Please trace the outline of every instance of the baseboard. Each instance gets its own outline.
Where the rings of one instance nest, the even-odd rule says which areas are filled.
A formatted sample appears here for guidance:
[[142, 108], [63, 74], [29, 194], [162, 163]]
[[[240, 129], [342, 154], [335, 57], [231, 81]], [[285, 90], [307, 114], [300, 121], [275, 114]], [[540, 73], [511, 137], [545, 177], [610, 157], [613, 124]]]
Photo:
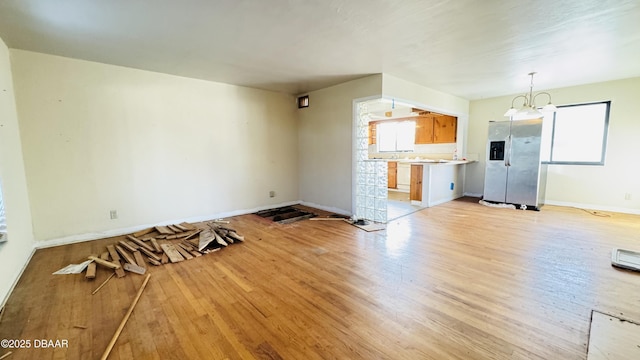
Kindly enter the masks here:
[[592, 204], [588, 204], [568, 202], [557, 201], [549, 200], [545, 200], [545, 205], [562, 206], [567, 207], [571, 207], [583, 209], [595, 210], [613, 212], [623, 213], [627, 214], [640, 215], [640, 210], [636, 209], [607, 206]]
[[0, 309], [4, 310], [4, 308], [10, 296], [13, 292], [16, 286], [31, 260], [36, 250], [35, 248], [32, 248], [30, 253], [28, 257], [22, 266], [17, 276], [14, 280], [9, 290], [5, 296], [2, 300], [0, 307]]
[[351, 216], [352, 215], [349, 211], [333, 207], [329, 207], [309, 202], [303, 202], [305, 201], [301, 202], [300, 203], [300, 204], [306, 206], [338, 214], [347, 216]]
[[114, 229], [98, 232], [81, 234], [48, 240], [37, 241], [34, 245], [34, 249], [39, 249], [101, 239], [112, 237], [125, 235], [159, 225], [167, 225], [185, 222], [191, 222], [189, 223], [208, 221], [208, 220], [224, 218], [249, 214], [259, 211], [278, 207], [295, 205], [302, 203], [299, 201], [291, 201], [282, 203], [262, 206], [254, 208], [237, 210], [226, 212], [187, 218], [177, 219], [150, 224], [140, 225], [131, 227]]
[[483, 197], [483, 193], [474, 193], [464, 192], [463, 195], [464, 196], [472, 197], [481, 198]]

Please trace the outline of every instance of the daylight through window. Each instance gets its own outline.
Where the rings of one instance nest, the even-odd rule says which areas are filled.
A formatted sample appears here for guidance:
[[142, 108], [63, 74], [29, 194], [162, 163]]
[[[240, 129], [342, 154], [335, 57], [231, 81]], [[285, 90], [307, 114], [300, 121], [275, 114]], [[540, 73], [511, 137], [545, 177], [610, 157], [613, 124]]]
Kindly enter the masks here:
[[564, 106], [559, 106], [557, 112], [544, 116], [543, 125], [541, 160], [546, 163], [555, 164], [604, 165], [609, 114], [610, 102], [595, 103]]
[[381, 152], [409, 151], [414, 151], [415, 133], [415, 129], [416, 125], [415, 121], [399, 121], [397, 122], [381, 122], [377, 124], [378, 144], [378, 151]]

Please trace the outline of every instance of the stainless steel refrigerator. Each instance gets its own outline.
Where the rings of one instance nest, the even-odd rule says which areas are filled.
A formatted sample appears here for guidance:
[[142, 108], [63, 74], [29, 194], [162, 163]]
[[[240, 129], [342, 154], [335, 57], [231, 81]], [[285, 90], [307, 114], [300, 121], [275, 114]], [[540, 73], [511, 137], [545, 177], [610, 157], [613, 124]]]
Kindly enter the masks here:
[[489, 122], [484, 192], [483, 200], [491, 202], [513, 204], [522, 209], [532, 209], [539, 210], [544, 203], [547, 169], [547, 164], [542, 164], [540, 156], [542, 128], [542, 119], [534, 119], [532, 120]]

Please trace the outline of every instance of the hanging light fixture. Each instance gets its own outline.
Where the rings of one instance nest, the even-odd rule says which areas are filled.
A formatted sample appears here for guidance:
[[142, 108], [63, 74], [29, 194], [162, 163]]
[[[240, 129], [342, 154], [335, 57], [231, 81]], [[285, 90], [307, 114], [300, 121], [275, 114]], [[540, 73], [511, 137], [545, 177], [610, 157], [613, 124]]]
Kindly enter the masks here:
[[[503, 116], [520, 119], [530, 119], [542, 117], [544, 115], [536, 108], [535, 99], [541, 95], [546, 95], [548, 98], [548, 103], [541, 109], [546, 112], [555, 112], [558, 108], [551, 103], [551, 95], [546, 92], [541, 92], [533, 95], [533, 78], [536, 72], [532, 72], [528, 74], [531, 78], [530, 85], [530, 90], [528, 94], [520, 95], [513, 98], [510, 109]], [[524, 103], [521, 109], [514, 108], [514, 102], [520, 98], [524, 99]]]

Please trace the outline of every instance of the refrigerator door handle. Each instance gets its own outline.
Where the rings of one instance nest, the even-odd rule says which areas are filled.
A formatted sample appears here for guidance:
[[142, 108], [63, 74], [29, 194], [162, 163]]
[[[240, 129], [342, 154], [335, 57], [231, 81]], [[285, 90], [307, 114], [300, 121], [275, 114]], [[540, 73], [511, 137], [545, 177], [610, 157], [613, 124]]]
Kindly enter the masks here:
[[511, 161], [512, 143], [512, 135], [509, 135], [508, 138], [507, 153], [505, 157], [505, 166], [511, 166]]

